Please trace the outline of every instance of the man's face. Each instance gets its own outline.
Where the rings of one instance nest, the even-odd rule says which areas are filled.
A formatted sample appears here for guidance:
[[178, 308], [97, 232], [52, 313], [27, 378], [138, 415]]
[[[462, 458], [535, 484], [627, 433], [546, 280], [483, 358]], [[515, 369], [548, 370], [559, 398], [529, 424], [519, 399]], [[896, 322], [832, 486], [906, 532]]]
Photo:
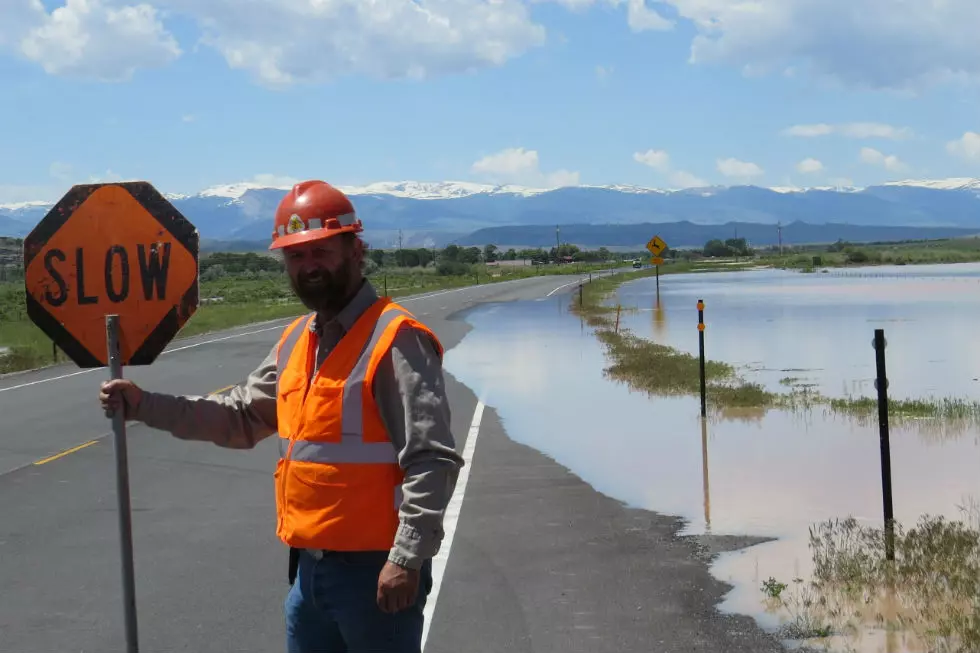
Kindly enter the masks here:
[[323, 240], [291, 246], [284, 248], [284, 262], [294, 291], [308, 309], [326, 313], [335, 313], [343, 307], [356, 280], [360, 265], [358, 254], [359, 240], [350, 241], [343, 237], [334, 236]]

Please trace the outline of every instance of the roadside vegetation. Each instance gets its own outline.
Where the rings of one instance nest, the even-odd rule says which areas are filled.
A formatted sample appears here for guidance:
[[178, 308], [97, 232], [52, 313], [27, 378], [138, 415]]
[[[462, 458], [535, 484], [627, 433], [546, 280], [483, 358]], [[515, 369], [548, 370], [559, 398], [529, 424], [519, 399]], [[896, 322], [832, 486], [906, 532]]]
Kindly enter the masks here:
[[980, 262], [980, 236], [965, 238], [884, 242], [852, 243], [841, 240], [824, 244], [751, 247], [744, 238], [716, 239], [706, 242], [703, 246], [674, 250], [664, 255], [675, 261], [720, 264], [743, 264], [812, 272], [824, 269], [889, 265], [908, 265]]
[[768, 248], [757, 253], [757, 261], [761, 264], [784, 269], [796, 269], [808, 272], [821, 268], [836, 268], [854, 266], [940, 264], [980, 262], [980, 237], [954, 239], [855, 244], [842, 241], [820, 246], [800, 246], [789, 248], [784, 247], [781, 254], [777, 248]]
[[[395, 298], [418, 293], [512, 280], [531, 276], [586, 273], [618, 266], [630, 266], [634, 254], [611, 253], [603, 248], [591, 252], [567, 245], [560, 248], [500, 252], [495, 246], [463, 248], [452, 245], [442, 249], [369, 250], [365, 273], [378, 290]], [[212, 252], [201, 254], [199, 269], [200, 306], [177, 337], [182, 338], [240, 325], [299, 315], [306, 310], [294, 297], [280, 257], [268, 252]], [[0, 238], [0, 373], [36, 368], [67, 360], [64, 354], [54, 348], [50, 340], [27, 318], [20, 240]]]
[[789, 583], [770, 577], [760, 587], [767, 610], [784, 612], [790, 617], [779, 633], [789, 639], [807, 640], [807, 644], [850, 650], [849, 643], [860, 639], [872, 629], [883, 631], [892, 651], [900, 638], [906, 650], [941, 651], [952, 653], [965, 653], [980, 650], [980, 523], [976, 505], [960, 507], [963, 517], [953, 521], [941, 516], [923, 515], [911, 529], [897, 522], [894, 531], [894, 561], [887, 561], [884, 529], [863, 525], [853, 518], [824, 521], [810, 528], [809, 543], [813, 564], [812, 579], [792, 578]]

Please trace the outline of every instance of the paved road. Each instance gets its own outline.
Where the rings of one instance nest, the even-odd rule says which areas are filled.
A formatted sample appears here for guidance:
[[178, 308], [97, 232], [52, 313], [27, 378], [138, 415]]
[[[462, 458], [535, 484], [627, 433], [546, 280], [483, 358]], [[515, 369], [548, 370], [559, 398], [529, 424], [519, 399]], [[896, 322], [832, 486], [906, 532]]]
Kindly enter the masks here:
[[[645, 511], [631, 511], [598, 493], [546, 457], [508, 439], [493, 409], [482, 405], [469, 389], [449, 377], [447, 385], [459, 447], [474, 461], [466, 469], [447, 523], [452, 533], [450, 556], [437, 559], [438, 591], [430, 605], [431, 626], [427, 634], [425, 653], [527, 651], [667, 651], [684, 650], [779, 651], [779, 645], [759, 632], [748, 619], [720, 618], [712, 607], [725, 588], [712, 580], [692, 544], [673, 537], [680, 524]], [[105, 370], [85, 372], [63, 367], [0, 378], [0, 635], [0, 650], [22, 653], [65, 651], [109, 653], [123, 650], [114, 461], [109, 423], [97, 407], [96, 392]], [[275, 538], [271, 473], [277, 454], [271, 438], [249, 453], [179, 440], [141, 425], [130, 425], [129, 434], [139, 632], [142, 651], [282, 651], [282, 600], [286, 589], [286, 551]], [[273, 344], [285, 320], [178, 342], [151, 367], [127, 369], [127, 375], [148, 388], [174, 393], [207, 394], [241, 381]], [[470, 328], [455, 314], [482, 302], [568, 297], [578, 279], [548, 276], [400, 299], [434, 328], [448, 349], [456, 345]]]

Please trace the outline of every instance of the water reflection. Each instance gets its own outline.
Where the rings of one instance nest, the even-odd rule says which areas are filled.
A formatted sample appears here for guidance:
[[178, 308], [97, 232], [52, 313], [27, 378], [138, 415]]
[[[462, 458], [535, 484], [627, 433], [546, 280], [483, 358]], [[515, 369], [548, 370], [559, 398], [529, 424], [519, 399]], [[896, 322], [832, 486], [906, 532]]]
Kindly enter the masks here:
[[654, 305], [652, 313], [653, 317], [652, 326], [653, 340], [659, 344], [667, 344], [667, 331], [666, 312], [661, 299], [661, 295], [658, 287], [656, 292]]
[[[863, 524], [879, 525], [882, 516], [877, 422], [840, 416], [825, 408], [794, 412], [757, 409], [711, 409], [707, 420], [700, 418], [698, 397], [653, 398], [603, 377], [608, 362], [591, 329], [567, 315], [568, 296], [543, 302], [515, 303], [480, 307], [466, 317], [475, 328], [446, 357], [446, 369], [496, 407], [510, 437], [552, 457], [601, 492], [634, 506], [684, 518], [686, 534], [752, 535], [776, 538], [763, 544], [719, 556], [712, 568], [714, 575], [733, 584], [720, 609], [754, 615], [763, 625], [775, 628], [789, 618], [785, 610], [774, 611], [759, 589], [765, 579], [807, 578], [813, 569], [808, 544], [809, 527], [816, 522], [853, 515]], [[922, 422], [892, 423], [891, 444], [895, 517], [911, 525], [925, 512], [960, 519], [959, 507], [970, 495], [980, 495], [980, 450], [974, 437], [953, 437], [939, 426]], [[681, 329], [698, 341], [685, 296], [676, 277], [664, 277], [658, 303], [655, 292], [642, 303], [654, 318], [624, 311], [621, 319], [639, 332], [642, 324], [657, 338], [675, 338]], [[763, 352], [772, 328], [721, 324], [723, 301], [715, 296], [711, 331], [717, 358], [727, 329], [738, 329], [744, 349]], [[850, 637], [847, 645], [870, 651], [915, 651], [911, 638], [870, 630]], [[874, 359], [869, 335], [862, 346], [873, 370]], [[635, 296], [643, 290], [635, 283], [622, 297]], [[848, 365], [827, 366], [843, 377]], [[890, 343], [901, 342], [902, 336], [889, 332]], [[762, 365], [773, 359], [759, 356]]]
[[[875, 370], [872, 342], [874, 328], [886, 329], [891, 396], [895, 398], [951, 395], [976, 398], [980, 395], [980, 345], [973, 328], [980, 316], [980, 264], [902, 267], [874, 272], [881, 277], [863, 278], [860, 272], [847, 270], [836, 274], [808, 274], [771, 270], [664, 276], [660, 284], [661, 303], [657, 302], [655, 282], [644, 278], [621, 286], [617, 299], [626, 307], [638, 307], [639, 314], [624, 313], [623, 325], [638, 335], [697, 355], [696, 300], [705, 298], [706, 348], [708, 357], [741, 366], [747, 379], [761, 383], [771, 390], [785, 389], [784, 378], [811, 385], [827, 396], [872, 395]], [[648, 320], [642, 313], [660, 305], [669, 324]]]
[[703, 500], [704, 508], [704, 515], [705, 533], [711, 533], [710, 500], [709, 466], [708, 461], [708, 438], [707, 419], [702, 418], [700, 421], [701, 427], [702, 453]]

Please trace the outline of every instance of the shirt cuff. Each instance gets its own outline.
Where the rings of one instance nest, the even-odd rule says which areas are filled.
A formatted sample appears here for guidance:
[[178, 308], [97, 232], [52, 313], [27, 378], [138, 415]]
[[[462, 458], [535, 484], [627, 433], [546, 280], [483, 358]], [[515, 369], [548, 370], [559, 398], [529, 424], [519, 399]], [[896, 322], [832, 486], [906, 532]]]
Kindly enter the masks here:
[[426, 541], [418, 530], [406, 524], [401, 524], [396, 533], [395, 542], [389, 553], [388, 560], [397, 565], [409, 569], [420, 569], [424, 561], [434, 556], [439, 550], [440, 542], [436, 539]]

